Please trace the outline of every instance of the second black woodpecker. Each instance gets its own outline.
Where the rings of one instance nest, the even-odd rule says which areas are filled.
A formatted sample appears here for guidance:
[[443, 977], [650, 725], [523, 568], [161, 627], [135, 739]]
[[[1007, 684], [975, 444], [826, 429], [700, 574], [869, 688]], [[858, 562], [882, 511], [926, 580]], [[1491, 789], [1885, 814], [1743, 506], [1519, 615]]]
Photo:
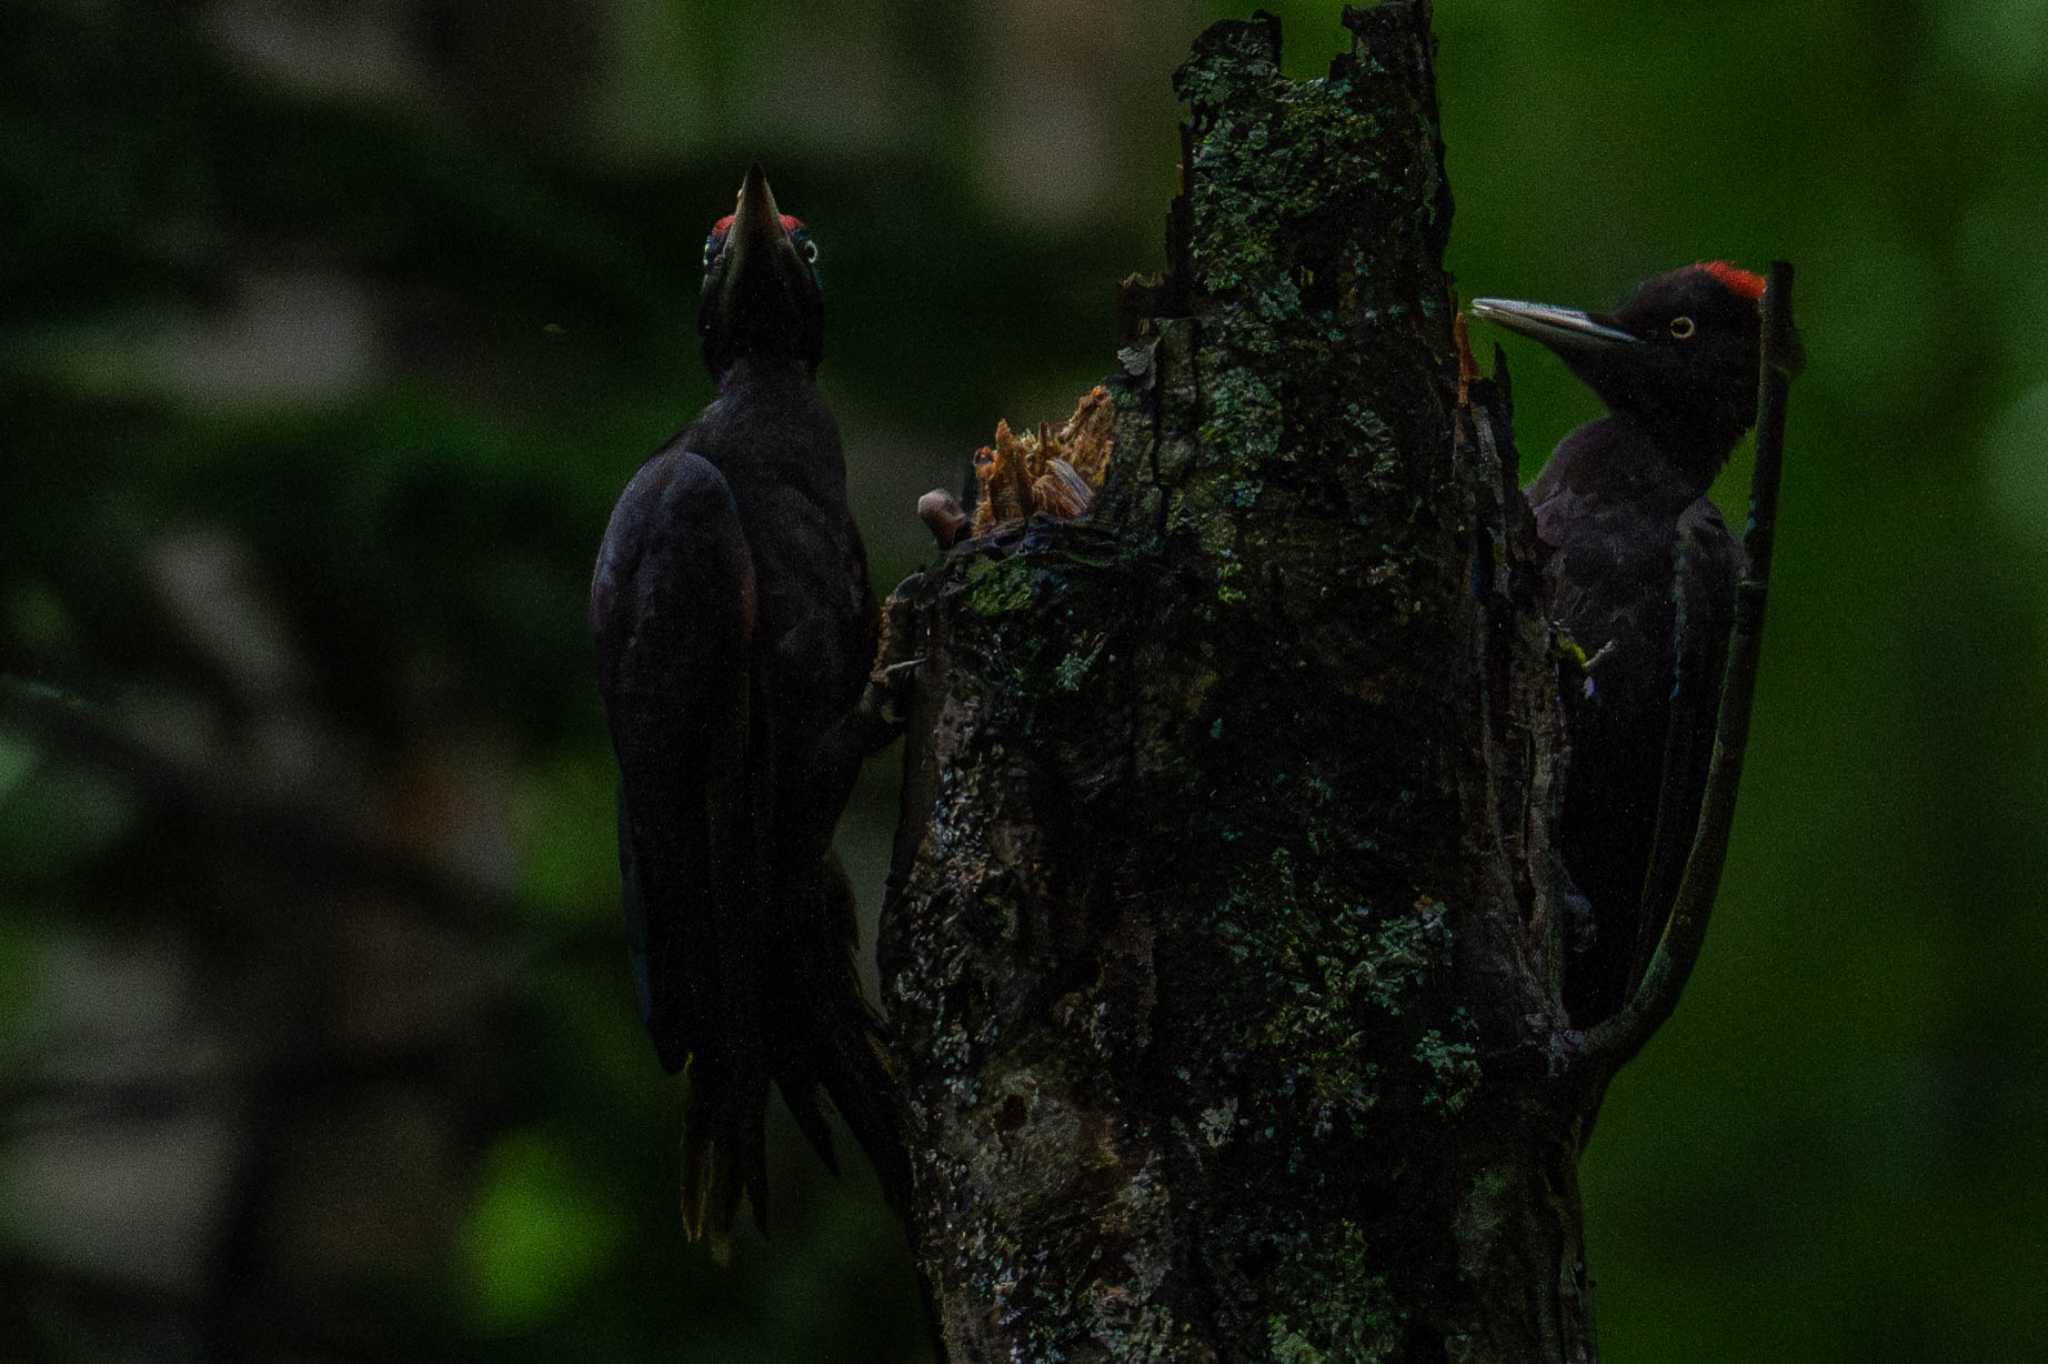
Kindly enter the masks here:
[[[1608, 314], [1498, 299], [1474, 300], [1472, 314], [1542, 342], [1605, 402], [1609, 413], [1567, 434], [1527, 493], [1545, 550], [1554, 622], [1593, 665], [1564, 664], [1571, 761], [1560, 830], [1565, 866], [1590, 907], [1590, 923], [1575, 934], [1564, 977], [1564, 1003], [1574, 1026], [1589, 1027], [1614, 1013], [1631, 993], [1664, 927], [1695, 827], [1712, 747], [1742, 551], [1706, 492], [1755, 417], [1763, 278], [1722, 262], [1708, 262], [1654, 276]], [[1661, 798], [1668, 829], [1652, 867]]]
[[589, 607], [603, 704], [620, 769], [619, 832], [623, 898], [639, 1005], [663, 1066], [689, 1073], [681, 1188], [685, 1226], [724, 1246], [743, 1193], [765, 1223], [764, 1115], [771, 1080], [827, 1163], [833, 1159], [818, 1089], [837, 1106], [891, 1188], [901, 1184], [901, 1153], [889, 1118], [878, 1024], [862, 999], [852, 961], [855, 934], [851, 894], [830, 847], [866, 747], [853, 718], [873, 656], [877, 622], [863, 545], [849, 510], [840, 433], [814, 382], [823, 349], [823, 303], [815, 245], [800, 220], [781, 213], [758, 163], [746, 175], [734, 214], [717, 221], [706, 243], [698, 328], [717, 398], [642, 465], [616, 504], [596, 564]]

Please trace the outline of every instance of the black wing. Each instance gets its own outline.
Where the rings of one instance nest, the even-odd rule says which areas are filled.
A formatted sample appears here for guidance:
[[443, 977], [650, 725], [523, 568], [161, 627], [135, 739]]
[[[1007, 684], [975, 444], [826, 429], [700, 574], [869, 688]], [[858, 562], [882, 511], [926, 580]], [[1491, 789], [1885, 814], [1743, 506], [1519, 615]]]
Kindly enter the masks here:
[[1630, 984], [1640, 979], [1668, 919], [1693, 841], [1715, 738], [1738, 580], [1746, 568], [1746, 556], [1713, 503], [1702, 497], [1680, 517], [1674, 569], [1670, 707], [1654, 864], [1647, 869], [1639, 938]]
[[691, 1071], [683, 1177], [683, 1219], [693, 1235], [728, 1228], [744, 1185], [765, 1206], [761, 1131], [768, 1085], [759, 1036], [760, 957], [756, 834], [764, 785], [752, 747], [751, 663], [755, 613], [754, 568], [732, 494], [718, 470], [697, 454], [673, 447], [648, 460], [619, 498], [599, 554], [589, 607], [602, 698], [620, 768], [620, 854], [625, 915], [641, 1012], [665, 1068]]
[[817, 1091], [823, 1088], [869, 1154], [892, 1199], [907, 1190], [907, 1175], [887, 1098], [892, 1087], [878, 1021], [863, 999], [853, 958], [856, 936], [854, 896], [831, 851], [834, 831], [874, 737], [859, 705], [875, 653], [878, 614], [869, 588], [865, 552], [836, 478], [815, 467], [807, 478], [769, 458], [729, 461], [760, 577], [761, 595], [754, 659], [757, 682], [753, 748], [772, 788], [771, 816], [761, 825], [763, 937], [777, 946], [761, 982], [762, 1030], [769, 1068], [798, 1126], [828, 1165], [838, 1168]]
[[1548, 564], [1552, 617], [1589, 656], [1606, 651], [1587, 674], [1561, 663], [1561, 691], [1570, 734], [1570, 766], [1559, 834], [1567, 868], [1592, 911], [1591, 925], [1574, 925], [1575, 949], [1565, 974], [1564, 1002], [1576, 1025], [1585, 1026], [1612, 1013], [1625, 998], [1643, 928], [1643, 894], [1658, 815], [1670, 689], [1673, 545], [1669, 532], [1654, 534], [1639, 510], [1625, 503], [1609, 505], [1593, 493], [1555, 486], [1535, 507], [1540, 536], [1552, 552]]

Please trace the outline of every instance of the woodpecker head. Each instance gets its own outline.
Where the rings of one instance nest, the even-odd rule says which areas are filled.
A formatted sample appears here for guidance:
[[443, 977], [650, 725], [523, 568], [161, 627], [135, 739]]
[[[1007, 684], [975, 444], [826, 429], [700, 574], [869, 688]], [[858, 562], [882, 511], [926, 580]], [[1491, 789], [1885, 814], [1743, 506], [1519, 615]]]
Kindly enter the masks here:
[[1476, 299], [1471, 313], [1547, 345], [1617, 413], [1641, 419], [1675, 450], [1712, 457], [1716, 469], [1755, 420], [1764, 278], [1717, 260], [1688, 266], [1648, 279], [1610, 313], [1599, 313], [1500, 299]]
[[759, 163], [753, 164], [745, 177], [734, 213], [715, 222], [704, 247], [704, 274], [698, 325], [705, 363], [716, 380], [738, 360], [799, 361], [813, 373], [823, 357], [822, 289], [816, 267], [819, 252], [800, 219], [780, 212]]

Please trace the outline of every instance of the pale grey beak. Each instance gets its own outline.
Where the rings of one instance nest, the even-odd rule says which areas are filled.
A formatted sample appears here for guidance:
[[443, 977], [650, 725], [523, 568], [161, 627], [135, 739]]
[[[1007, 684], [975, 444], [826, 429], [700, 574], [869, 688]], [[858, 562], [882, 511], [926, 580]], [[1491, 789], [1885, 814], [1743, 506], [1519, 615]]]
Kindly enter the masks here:
[[1596, 349], [1609, 346], [1642, 344], [1639, 338], [1583, 311], [1542, 304], [1494, 298], [1472, 300], [1469, 310], [1472, 315], [1555, 347]]

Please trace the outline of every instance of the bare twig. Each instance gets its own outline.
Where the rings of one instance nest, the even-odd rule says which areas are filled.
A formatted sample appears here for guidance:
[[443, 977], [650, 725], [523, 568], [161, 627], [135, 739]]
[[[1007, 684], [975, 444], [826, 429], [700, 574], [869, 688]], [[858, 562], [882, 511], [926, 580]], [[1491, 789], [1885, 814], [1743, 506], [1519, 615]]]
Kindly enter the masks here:
[[1774, 260], [1764, 297], [1758, 422], [1749, 524], [1744, 539], [1749, 571], [1739, 584], [1715, 740], [1697, 827], [1669, 919], [1640, 983], [1624, 1007], [1587, 1034], [1584, 1056], [1598, 1070], [1609, 1074], [1632, 1058], [1674, 1011], [1703, 945], [1726, 856], [1749, 731], [1769, 583], [1789, 386], [1800, 364], [1800, 348], [1791, 323], [1792, 266]]

